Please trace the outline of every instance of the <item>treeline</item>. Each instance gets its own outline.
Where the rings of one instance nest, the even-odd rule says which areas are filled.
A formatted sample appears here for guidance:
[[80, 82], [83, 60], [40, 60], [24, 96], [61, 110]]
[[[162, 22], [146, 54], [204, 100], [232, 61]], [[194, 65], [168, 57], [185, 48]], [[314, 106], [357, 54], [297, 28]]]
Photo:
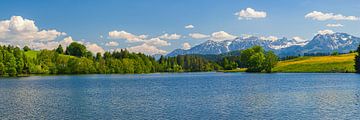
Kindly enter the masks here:
[[[166, 72], [190, 72], [213, 71], [221, 70], [225, 69], [228, 70], [247, 67], [249, 72], [271, 72], [271, 68], [277, 63], [277, 56], [271, 52], [265, 52], [262, 48], [258, 46], [245, 50], [241, 51], [241, 54], [237, 56], [230, 56], [222, 57], [215, 61], [209, 60], [203, 57], [195, 55], [181, 55], [174, 57], [165, 57], [163, 56], [157, 61], [151, 56], [140, 53], [130, 53], [129, 51], [125, 50], [110, 52], [105, 52], [104, 54], [98, 53], [95, 55], [86, 49], [84, 45], [74, 42], [64, 49], [60, 44], [57, 49], [51, 50], [32, 51], [29, 47], [26, 46], [22, 49], [12, 46], [0, 46], [0, 76], [18, 76], [34, 74], [114, 74], [143, 73]], [[35, 52], [35, 54], [25, 54], [30, 52]]]
[[214, 62], [207, 60], [204, 58], [194, 55], [179, 55], [175, 57], [165, 57], [161, 56], [161, 57], [159, 60], [159, 67], [160, 72], [191, 72], [210, 71], [219, 70], [223, 69], [223, 67]]
[[207, 71], [222, 69], [222, 67], [203, 58], [189, 55], [190, 56], [167, 57], [169, 58], [163, 57], [157, 62], [153, 57], [140, 53], [130, 53], [129, 51], [125, 50], [110, 52], [106, 52], [103, 54], [98, 53], [95, 55], [86, 49], [84, 45], [74, 42], [69, 45], [66, 49], [59, 45], [58, 49], [50, 50], [44, 50], [36, 51], [36, 54], [25, 55], [27, 51], [32, 52], [30, 48], [25, 46], [22, 51], [19, 47], [9, 46], [0, 46], [0, 76], [20, 76], [32, 74], [114, 74], [143, 73], [166, 72], [184, 72]]
[[0, 46], [0, 76], [15, 76], [33, 74], [93, 74], [97, 73], [100, 74], [123, 73], [149, 73], [157, 71], [158, 64], [153, 57], [149, 56], [139, 53], [130, 53], [126, 50], [123, 50], [110, 53], [111, 52], [106, 52], [102, 55], [98, 52], [95, 57], [90, 51], [86, 50], [86, 47], [80, 44], [74, 42], [66, 48], [66, 51], [63, 51], [61, 44], [57, 49], [53, 50], [40, 50], [37, 54], [33, 56], [29, 56], [25, 55], [25, 52], [31, 50], [27, 47], [23, 47], [24, 51], [17, 47], [9, 46]]

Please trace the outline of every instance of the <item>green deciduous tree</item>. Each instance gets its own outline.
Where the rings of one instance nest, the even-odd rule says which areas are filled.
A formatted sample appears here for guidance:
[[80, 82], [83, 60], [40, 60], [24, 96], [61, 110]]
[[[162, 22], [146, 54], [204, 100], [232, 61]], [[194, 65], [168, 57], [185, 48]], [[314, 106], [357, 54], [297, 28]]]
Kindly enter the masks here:
[[28, 51], [32, 50], [27, 46], [24, 46], [23, 49], [25, 52]]
[[240, 57], [240, 63], [247, 68], [247, 72], [263, 72], [261, 71], [271, 72], [272, 68], [276, 65], [278, 61], [278, 57], [271, 51], [265, 52], [265, 51], [262, 47], [258, 46], [255, 46], [253, 47], [242, 51]]
[[265, 57], [264, 67], [265, 71], [269, 73], [272, 72], [272, 68], [274, 68], [276, 64], [277, 64], [279, 59], [275, 54], [275, 53], [271, 51], [267, 51], [269, 52], [266, 52]]
[[85, 46], [81, 44], [76, 42], [72, 42], [66, 49], [66, 54], [69, 55], [75, 56], [77, 57], [81, 57], [86, 56], [87, 52], [87, 51]]
[[60, 44], [55, 51], [59, 54], [63, 54], [64, 52], [62, 45]]

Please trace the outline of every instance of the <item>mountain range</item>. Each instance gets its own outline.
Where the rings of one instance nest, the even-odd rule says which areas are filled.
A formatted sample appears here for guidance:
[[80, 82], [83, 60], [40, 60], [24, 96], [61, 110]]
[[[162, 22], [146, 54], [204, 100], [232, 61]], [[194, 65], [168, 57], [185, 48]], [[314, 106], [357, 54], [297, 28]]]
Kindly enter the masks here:
[[275, 40], [269, 40], [254, 36], [250, 37], [238, 37], [233, 40], [217, 41], [209, 40], [205, 42], [195, 46], [187, 50], [181, 49], [177, 49], [166, 55], [169, 56], [173, 56], [189, 54], [200, 54], [204, 55], [209, 54], [219, 54], [226, 53], [231, 51], [240, 50], [246, 49], [256, 45], [263, 47], [266, 51], [270, 50], [274, 52], [281, 57], [302, 55], [306, 53], [329, 53], [333, 52], [346, 53], [352, 50], [356, 50], [360, 42], [360, 38], [350, 35], [346, 33], [328, 33], [324, 34], [318, 34], [313, 37], [313, 39], [305, 41], [300, 41], [293, 39], [282, 38]]

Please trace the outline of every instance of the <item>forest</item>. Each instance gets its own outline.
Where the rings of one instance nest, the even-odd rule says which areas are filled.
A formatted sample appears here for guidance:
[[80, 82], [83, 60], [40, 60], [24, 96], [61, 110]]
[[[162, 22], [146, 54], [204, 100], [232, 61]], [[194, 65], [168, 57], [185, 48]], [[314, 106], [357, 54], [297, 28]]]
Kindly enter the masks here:
[[0, 46], [0, 76], [26, 76], [34, 74], [122, 74], [168, 72], [193, 72], [227, 70], [247, 67], [247, 72], [270, 72], [277, 62], [279, 58], [271, 51], [266, 52], [261, 47], [257, 46], [241, 51], [241, 54], [236, 56], [223, 56], [216, 60], [207, 59], [206, 57], [194, 55], [181, 55], [174, 57], [167, 57], [161, 56], [160, 60], [156, 60], [151, 56], [140, 53], [131, 53], [125, 49], [120, 51], [106, 52], [104, 54], [98, 53], [94, 54], [87, 50], [85, 46], [78, 43], [74, 42], [65, 48], [63, 48], [60, 44], [57, 49], [51, 50], [42, 50], [38, 51], [32, 50], [27, 46], [22, 48], [11, 46]]

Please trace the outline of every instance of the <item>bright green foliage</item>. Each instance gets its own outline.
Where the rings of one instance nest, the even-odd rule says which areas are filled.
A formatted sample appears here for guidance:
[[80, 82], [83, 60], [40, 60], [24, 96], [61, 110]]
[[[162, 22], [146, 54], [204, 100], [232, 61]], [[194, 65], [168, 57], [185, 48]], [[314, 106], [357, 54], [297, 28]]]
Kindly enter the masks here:
[[248, 69], [245, 71], [250, 72], [263, 72], [261, 71], [271, 72], [272, 68], [274, 68], [278, 61], [278, 58], [272, 51], [266, 52], [265, 51], [262, 47], [258, 46], [254, 46], [254, 47], [244, 50], [241, 52], [240, 59], [241, 64], [242, 64]]
[[104, 54], [98, 53], [94, 56], [90, 51], [88, 51], [84, 45], [75, 42], [67, 47], [65, 56], [61, 51], [63, 51], [61, 44], [57, 49], [49, 50], [31, 51], [33, 50], [24, 51], [17, 47], [9, 46], [0, 46], [0, 76], [15, 76], [33, 74], [116, 74], [139, 73], [168, 72], [191, 72], [210, 71], [226, 69], [234, 69], [241, 65], [246, 65], [252, 72], [271, 71], [271, 68], [277, 63], [277, 57], [271, 52], [266, 52], [260, 47], [255, 47], [251, 49], [244, 50], [242, 56], [238, 57], [239, 56], [224, 57], [216, 61], [210, 61], [203, 57], [195, 55], [181, 55], [174, 57], [166, 57], [162, 56], [158, 62], [153, 57], [138, 53], [131, 53], [127, 50], [123, 50], [112, 52], [105, 52]]
[[271, 51], [267, 51], [269, 52], [266, 52], [265, 57], [264, 67], [265, 71], [269, 73], [272, 72], [272, 68], [274, 68], [278, 62], [279, 60], [279, 59], [275, 54], [275, 53]]
[[126, 50], [117, 51], [112, 53], [106, 52], [103, 56], [101, 53], [97, 53], [96, 57], [93, 56], [91, 52], [87, 51], [83, 45], [78, 45], [78, 43], [74, 43], [67, 52], [75, 56], [59, 54], [60, 51], [54, 50], [29, 51], [25, 52], [17, 47], [9, 46], [0, 46], [0, 76], [15, 76], [27, 74], [99, 74], [107, 74], [118, 73], [122, 74], [129, 73], [145, 73], [158, 72], [157, 67], [158, 69], [159, 64], [151, 57], [143, 54], [135, 53], [130, 53]]

